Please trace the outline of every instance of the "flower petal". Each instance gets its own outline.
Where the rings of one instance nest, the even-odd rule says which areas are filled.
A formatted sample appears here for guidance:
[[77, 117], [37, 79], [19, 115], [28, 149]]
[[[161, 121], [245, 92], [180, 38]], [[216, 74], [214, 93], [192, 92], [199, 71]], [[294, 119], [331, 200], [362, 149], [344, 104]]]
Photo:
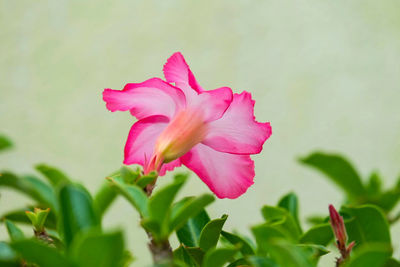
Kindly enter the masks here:
[[255, 120], [254, 113], [254, 105], [255, 101], [251, 99], [251, 94], [247, 92], [244, 92], [240, 94], [234, 94], [232, 103], [221, 118], [218, 120], [213, 121], [208, 124], [208, 134], [202, 143], [218, 151], [237, 154], [255, 154], [261, 152], [263, 144], [272, 135], [272, 130], [269, 123], [260, 123]]
[[155, 115], [163, 115], [170, 118], [178, 111], [182, 109], [186, 106], [185, 96], [181, 90], [157, 78], [153, 78], [141, 83], [128, 83], [121, 92], [120, 90], [105, 89], [103, 93], [103, 99], [106, 103], [106, 107], [111, 111], [125, 111], [130, 110], [131, 114], [139, 120], [143, 118]]
[[195, 98], [193, 99], [192, 103], [188, 104], [189, 107], [197, 108], [199, 110], [203, 113], [204, 120], [207, 122], [213, 121], [221, 118], [230, 105], [232, 101], [233, 96], [231, 88], [226, 87], [222, 87], [214, 90], [205, 91], [201, 93]]
[[175, 83], [175, 85], [185, 91], [189, 91], [194, 90], [198, 93], [204, 91], [201, 87], [197, 82], [194, 76], [185, 60], [183, 56], [180, 52], [176, 52], [169, 58], [164, 66], [163, 70], [165, 78], [166, 78], [167, 82], [171, 83]]
[[249, 155], [238, 155], [219, 152], [203, 144], [198, 144], [191, 150], [188, 153], [181, 157], [181, 162], [190, 169], [195, 172], [206, 185], [220, 198], [228, 198], [233, 199], [238, 197], [244, 193], [253, 183], [253, 179], [255, 175], [254, 168], [254, 164]]
[[[138, 121], [131, 127], [125, 147], [124, 154], [124, 164], [128, 165], [133, 164], [139, 164], [143, 166], [145, 165], [146, 161], [150, 160], [153, 154], [156, 141], [157, 138], [166, 127], [169, 123], [169, 119], [164, 116], [151, 116]], [[164, 164], [159, 174], [160, 176], [164, 175], [167, 170], [171, 170], [176, 167], [181, 165], [180, 160], [178, 159], [166, 164]]]

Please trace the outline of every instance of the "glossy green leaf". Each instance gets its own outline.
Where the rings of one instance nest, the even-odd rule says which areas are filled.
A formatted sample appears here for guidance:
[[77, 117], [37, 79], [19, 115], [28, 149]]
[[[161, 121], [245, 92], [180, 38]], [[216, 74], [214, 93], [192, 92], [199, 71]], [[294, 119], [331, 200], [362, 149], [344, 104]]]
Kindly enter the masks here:
[[266, 221], [266, 223], [272, 227], [279, 229], [279, 231], [285, 233], [288, 237], [294, 241], [297, 241], [301, 234], [301, 230], [293, 217], [290, 212], [283, 208], [277, 207], [268, 206], [264, 206], [261, 210], [263, 216]]
[[227, 267], [244, 267], [251, 266], [249, 261], [244, 258], [239, 258], [241, 259], [238, 259], [230, 263]]
[[366, 267], [364, 266], [373, 267], [383, 267], [390, 257], [392, 252], [391, 247], [384, 244], [374, 243], [376, 244], [367, 244], [363, 246], [355, 253], [351, 257], [349, 262], [344, 266], [349, 267]]
[[393, 258], [389, 258], [385, 263], [383, 267], [400, 267], [400, 262], [396, 260]]
[[161, 225], [166, 221], [170, 211], [172, 203], [176, 195], [186, 180], [187, 176], [183, 175], [179, 175], [175, 178], [174, 182], [162, 188], [155, 192], [149, 200], [149, 214], [150, 218], [157, 222]]
[[254, 253], [255, 253], [253, 248], [247, 240], [236, 234], [230, 233], [225, 231], [221, 231], [221, 235], [225, 238], [233, 245], [240, 248], [240, 252], [244, 255], [254, 255]]
[[213, 248], [217, 245], [219, 238], [221, 232], [224, 224], [228, 217], [228, 215], [223, 215], [221, 218], [212, 220], [206, 224], [202, 231], [201, 232], [199, 239], [199, 245], [202, 250], [207, 251], [212, 248]]
[[54, 248], [48, 246], [40, 242], [33, 240], [20, 240], [12, 244], [12, 248], [16, 251], [26, 260], [31, 263], [35, 263], [41, 267], [55, 267], [53, 266], [62, 267], [71, 267], [75, 265], [71, 264], [67, 258]]
[[8, 149], [12, 147], [13, 145], [10, 139], [9, 139], [3, 135], [0, 135], [0, 151]]
[[352, 165], [343, 157], [339, 155], [321, 153], [317, 152], [299, 160], [302, 163], [315, 168], [323, 173], [346, 192], [347, 196], [350, 200], [358, 201], [360, 198], [364, 198], [366, 194], [366, 191], [362, 183], [361, 179], [359, 175]]
[[85, 232], [92, 230], [100, 230], [100, 223], [96, 214], [93, 206], [93, 202], [89, 194], [80, 187], [72, 184], [67, 184], [62, 186], [59, 193], [59, 198], [61, 210], [62, 223], [64, 234], [64, 238], [67, 246], [69, 246], [76, 235]]
[[198, 247], [199, 245], [199, 241], [201, 232], [204, 227], [210, 220], [209, 216], [205, 210], [202, 210], [199, 214], [188, 220], [185, 225], [176, 231], [178, 239], [178, 240], [186, 246], [193, 247]]
[[58, 186], [65, 183], [70, 183], [70, 179], [60, 170], [54, 167], [44, 164], [40, 164], [35, 166], [36, 170], [40, 172], [53, 186]]
[[346, 220], [345, 223], [348, 235], [349, 242], [355, 241], [358, 246], [369, 243], [376, 243], [385, 244], [390, 248], [391, 240], [390, 235], [389, 226], [384, 214], [380, 209], [375, 206], [371, 205], [365, 205], [357, 207], [346, 207], [341, 210], [353, 217], [349, 220]]
[[209, 194], [203, 194], [203, 195], [190, 199], [177, 211], [173, 213], [170, 219], [169, 227], [170, 231], [181, 228], [189, 219], [190, 218], [195, 216], [199, 214], [204, 208], [215, 200], [214, 196]]
[[223, 248], [213, 248], [211, 249], [205, 254], [203, 262], [202, 267], [220, 267], [224, 266], [225, 263], [232, 261], [234, 256], [237, 252], [237, 248], [230, 248], [227, 247]]
[[117, 233], [99, 234], [90, 234], [84, 237], [76, 242], [72, 245], [72, 256], [80, 266], [84, 267], [88, 266], [105, 267], [114, 267], [122, 266], [122, 262], [119, 260], [123, 257], [124, 251], [124, 243], [122, 233], [116, 232]]
[[278, 206], [287, 210], [292, 216], [297, 225], [300, 232], [302, 231], [298, 216], [298, 200], [297, 196], [293, 193], [289, 193], [280, 199], [278, 203]]
[[148, 209], [148, 200], [147, 196], [141, 188], [135, 185], [129, 185], [125, 183], [119, 178], [110, 178], [111, 183], [114, 185], [118, 192], [128, 200], [139, 213], [142, 217], [146, 218], [149, 214]]
[[313, 267], [313, 264], [310, 259], [310, 255], [300, 248], [294, 245], [292, 245], [283, 240], [276, 240], [270, 243], [268, 249], [269, 254], [272, 259], [280, 266], [291, 267], [300, 267], [298, 266], [307, 267]]
[[312, 227], [300, 237], [300, 243], [307, 244], [316, 244], [320, 245], [325, 246], [330, 242], [331, 242], [334, 238], [330, 223], [327, 223], [318, 225]]
[[20, 228], [15, 225], [12, 221], [6, 220], [5, 221], [6, 227], [11, 240], [13, 241], [17, 241], [25, 238], [24, 234], [23, 233]]

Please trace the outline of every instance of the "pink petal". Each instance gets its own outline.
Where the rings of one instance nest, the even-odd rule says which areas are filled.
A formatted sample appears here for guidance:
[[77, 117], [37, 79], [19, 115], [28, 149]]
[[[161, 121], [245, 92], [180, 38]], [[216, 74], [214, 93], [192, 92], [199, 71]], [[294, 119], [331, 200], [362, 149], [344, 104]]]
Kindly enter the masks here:
[[[169, 119], [164, 116], [151, 116], [138, 121], [131, 127], [125, 147], [124, 154], [124, 164], [128, 165], [133, 164], [139, 164], [143, 166], [145, 165], [146, 161], [150, 160], [153, 154], [156, 141], [157, 138], [166, 127], [169, 123]], [[160, 176], [164, 175], [167, 170], [171, 170], [181, 164], [179, 159], [171, 162], [163, 165], [159, 174]]]
[[182, 91], [157, 78], [153, 78], [141, 83], [128, 83], [121, 92], [120, 90], [105, 89], [103, 93], [103, 99], [106, 103], [106, 107], [111, 111], [126, 111], [128, 110], [139, 120], [143, 118], [155, 115], [163, 115], [171, 118], [178, 111], [182, 109], [186, 106], [186, 102], [185, 97]]
[[228, 198], [233, 199], [238, 197], [244, 193], [253, 183], [253, 179], [255, 175], [254, 168], [254, 164], [249, 155], [238, 155], [219, 152], [202, 144], [198, 144], [180, 159], [182, 163], [197, 174], [204, 183], [220, 198]]
[[240, 94], [234, 94], [232, 103], [221, 118], [218, 120], [213, 121], [208, 124], [208, 134], [202, 143], [213, 148], [217, 151], [238, 154], [255, 154], [261, 152], [263, 144], [272, 135], [272, 130], [269, 123], [260, 123], [255, 120], [254, 113], [254, 105], [255, 101], [251, 99], [251, 94], [247, 92], [244, 92]]
[[165, 78], [166, 78], [167, 82], [171, 83], [175, 83], [175, 85], [185, 91], [189, 91], [194, 90], [197, 92], [202, 92], [203, 90], [196, 80], [188, 65], [185, 60], [183, 56], [180, 52], [176, 52], [169, 58], [164, 66], [163, 70]]
[[222, 87], [214, 90], [204, 91], [195, 98], [191, 100], [193, 101], [187, 106], [199, 109], [203, 113], [204, 119], [207, 122], [216, 120], [221, 118], [230, 105], [232, 101], [233, 95], [231, 89], [227, 87]]

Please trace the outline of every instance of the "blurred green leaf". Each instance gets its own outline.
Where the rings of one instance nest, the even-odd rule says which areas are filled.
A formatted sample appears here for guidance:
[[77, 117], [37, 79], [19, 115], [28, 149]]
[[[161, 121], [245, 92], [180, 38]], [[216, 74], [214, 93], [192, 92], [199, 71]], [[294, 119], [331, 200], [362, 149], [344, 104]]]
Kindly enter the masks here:
[[297, 196], [293, 193], [289, 193], [280, 199], [278, 203], [278, 206], [287, 210], [292, 216], [297, 225], [300, 232], [302, 232], [300, 223], [298, 217], [298, 200]]
[[169, 227], [170, 231], [181, 228], [189, 219], [190, 218], [195, 216], [199, 214], [204, 208], [215, 200], [214, 196], [209, 194], [203, 194], [203, 195], [193, 198], [189, 199], [183, 206], [174, 213], [172, 215], [170, 219]]
[[257, 245], [258, 249], [258, 254], [265, 255], [267, 255], [270, 244], [273, 240], [278, 239], [285, 239], [292, 240], [288, 234], [287, 231], [283, 232], [281, 228], [277, 228], [266, 223], [263, 224], [255, 226], [252, 227], [251, 230], [256, 240]]
[[69, 183], [71, 182], [69, 178], [60, 170], [54, 167], [44, 164], [40, 164], [35, 166], [35, 169], [43, 175], [52, 185], [56, 187], [60, 185], [61, 184]]
[[257, 267], [280, 267], [272, 260], [270, 258], [258, 256], [253, 256], [249, 258], [250, 263], [251, 261], [252, 266]]
[[70, 245], [75, 236], [81, 233], [86, 232], [90, 230], [100, 230], [100, 223], [97, 217], [93, 207], [93, 203], [91, 198], [89, 194], [84, 190], [80, 187], [72, 184], [66, 184], [61, 187], [59, 194], [59, 198], [61, 210], [62, 224], [64, 233], [64, 237], [67, 247]]
[[20, 240], [12, 244], [12, 248], [18, 252], [22, 257], [24, 259], [31, 263], [35, 263], [41, 267], [70, 267], [74, 266], [68, 259], [57, 250], [42, 243], [34, 240]]
[[[29, 208], [14, 210], [2, 215], [1, 218], [2, 219], [6, 218], [14, 222], [19, 223], [27, 224], [31, 225], [31, 222], [26, 215], [26, 211], [32, 211], [35, 209], [32, 207], [27, 207]], [[51, 229], [56, 229], [57, 225], [56, 218], [54, 212], [50, 212], [45, 222], [45, 227]]]
[[316, 244], [320, 245], [325, 246], [330, 242], [331, 242], [334, 238], [330, 223], [327, 223], [318, 225], [312, 227], [300, 237], [300, 243], [307, 244]]
[[321, 152], [316, 152], [304, 158], [300, 159], [302, 163], [315, 168], [324, 173], [329, 178], [339, 186], [346, 192], [347, 196], [350, 200], [358, 201], [366, 196], [366, 191], [362, 183], [359, 175], [351, 164], [343, 157], [339, 155], [320, 153]]
[[380, 209], [375, 206], [371, 205], [365, 205], [357, 207], [345, 207], [341, 210], [353, 217], [349, 220], [345, 220], [346, 229], [348, 234], [349, 242], [356, 241], [356, 250], [360, 246], [365, 244], [372, 243], [376, 243], [385, 244], [387, 248], [391, 246], [391, 241], [389, 227], [388, 223], [383, 213]]
[[205, 253], [201, 248], [197, 247], [186, 247], [185, 249], [187, 252], [191, 257], [196, 264], [197, 266], [201, 266], [202, 264]]
[[136, 182], [136, 185], [142, 188], [144, 188], [148, 185], [152, 183], [157, 179], [158, 175], [157, 173], [153, 172], [152, 172], [148, 174], [140, 177]]
[[149, 214], [148, 207], [148, 200], [147, 196], [141, 188], [135, 185], [129, 185], [123, 182], [122, 179], [115, 177], [117, 178], [111, 178], [109, 179], [121, 195], [125, 197], [134, 207], [139, 213], [142, 217], [146, 218]]
[[400, 267], [400, 262], [394, 259], [394, 258], [390, 258], [385, 262], [384, 267]]
[[122, 266], [121, 258], [123, 257], [124, 251], [124, 243], [122, 233], [116, 232], [117, 233], [97, 234], [89, 234], [85, 236], [81, 239], [76, 242], [72, 245], [72, 256], [80, 266], [85, 267], [113, 267]]
[[384, 244], [374, 243], [376, 244], [372, 244], [368, 244], [363, 246], [355, 253], [352, 256], [347, 264], [344, 265], [347, 267], [366, 267], [364, 266], [373, 267], [383, 267], [390, 257], [392, 252], [391, 247]]
[[179, 241], [185, 245], [191, 247], [195, 247], [199, 246], [199, 242], [200, 234], [205, 225], [210, 221], [210, 219], [206, 211], [202, 210], [199, 214], [188, 220], [185, 225], [176, 231], [177, 236]]
[[227, 247], [223, 248], [211, 248], [205, 255], [203, 261], [202, 267], [222, 267], [226, 263], [233, 260], [234, 255], [237, 253], [237, 249], [233, 247], [234, 248], [230, 248]]
[[180, 245], [175, 251], [174, 249], [173, 256], [175, 261], [177, 260], [181, 262], [182, 262], [188, 266], [196, 266], [195, 262], [186, 250], [184, 246]]
[[130, 168], [126, 166], [122, 166], [120, 169], [119, 174], [122, 178], [125, 183], [128, 184], [134, 184], [140, 176], [141, 175], [141, 171], [139, 169], [135, 170], [133, 170]]
[[230, 233], [225, 231], [221, 231], [221, 235], [229, 241], [230, 243], [236, 247], [239, 247], [240, 251], [243, 255], [254, 255], [255, 253], [253, 248], [247, 240], [236, 234]]
[[366, 190], [368, 194], [369, 197], [380, 195], [382, 186], [382, 181], [377, 172], [373, 172], [370, 176], [366, 185]]
[[0, 135], [0, 151], [8, 149], [12, 147], [13, 145], [11, 141], [6, 137], [2, 135]]
[[3, 172], [0, 177], [0, 186], [6, 186], [12, 188], [21, 192], [29, 196], [33, 199], [37, 201], [41, 204], [45, 204], [46, 205], [56, 212], [58, 211], [58, 205], [53, 189], [48, 185], [42, 181], [36, 178], [37, 177], [27, 176], [19, 177], [9, 172]]
[[13, 222], [9, 220], [5, 220], [5, 222], [7, 229], [9, 235], [11, 240], [13, 241], [17, 241], [25, 238], [24, 234], [23, 233], [20, 228], [17, 227]]
[[297, 241], [301, 234], [301, 230], [290, 212], [283, 208], [269, 206], [265, 205], [261, 210], [262, 214], [268, 225], [277, 229], [283, 233], [294, 241]]
[[329, 221], [329, 217], [327, 216], [315, 215], [313, 215], [306, 218], [306, 219], [308, 223], [312, 225], [316, 225], [323, 224]]
[[4, 242], [0, 241], [0, 262], [1, 266], [8, 266], [6, 265], [13, 266], [19, 266], [19, 263], [18, 265], [13, 265], [14, 262], [16, 264], [17, 256], [13, 249], [10, 246], [10, 245]]
[[325, 247], [325, 246], [313, 244], [298, 244], [296, 246], [302, 249], [306, 254], [307, 255], [309, 255], [309, 260], [316, 266], [320, 257], [329, 253], [331, 252]]
[[205, 225], [201, 232], [199, 239], [199, 244], [200, 248], [206, 251], [216, 246], [224, 224], [228, 217], [228, 215], [223, 215], [221, 218], [212, 220]]
[[116, 198], [118, 194], [116, 189], [112, 185], [108, 180], [107, 182], [102, 184], [102, 185], [96, 194], [95, 194], [93, 202], [94, 207], [99, 218], [102, 218], [104, 214], [108, 209], [112, 203]]

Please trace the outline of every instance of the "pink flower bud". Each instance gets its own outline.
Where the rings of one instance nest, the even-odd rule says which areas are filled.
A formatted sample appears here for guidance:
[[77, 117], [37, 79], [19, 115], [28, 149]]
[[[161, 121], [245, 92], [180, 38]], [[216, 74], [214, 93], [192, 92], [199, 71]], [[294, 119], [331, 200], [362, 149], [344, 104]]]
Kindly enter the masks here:
[[345, 227], [343, 219], [336, 210], [333, 205], [329, 205], [330, 221], [334, 234], [338, 243], [338, 245], [341, 245], [346, 246], [347, 240], [347, 236]]

